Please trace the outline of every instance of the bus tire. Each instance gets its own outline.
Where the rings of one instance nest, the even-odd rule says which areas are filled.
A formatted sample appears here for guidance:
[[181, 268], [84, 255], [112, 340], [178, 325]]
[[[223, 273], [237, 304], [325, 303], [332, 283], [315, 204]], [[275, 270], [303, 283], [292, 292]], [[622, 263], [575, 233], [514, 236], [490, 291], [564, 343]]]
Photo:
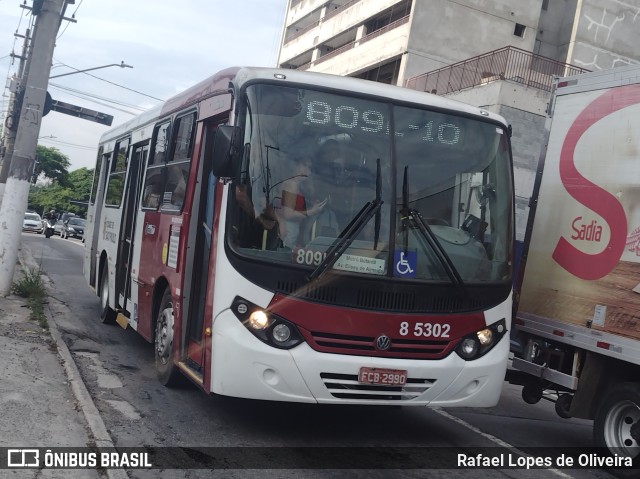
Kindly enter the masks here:
[[640, 383], [624, 382], [612, 387], [600, 404], [597, 410], [594, 421], [594, 442], [596, 446], [606, 448], [612, 453], [625, 456], [637, 458], [640, 448]]
[[155, 365], [159, 381], [164, 385], [168, 387], [177, 386], [180, 382], [180, 373], [173, 359], [173, 341], [175, 330], [173, 303], [169, 287], [163, 293], [156, 321], [154, 347]]
[[100, 283], [100, 292], [101, 314], [101, 321], [105, 324], [110, 324], [114, 322], [115, 318], [115, 312], [109, 305], [109, 290], [108, 271], [108, 267], [105, 261], [105, 265], [102, 272], [102, 277]]

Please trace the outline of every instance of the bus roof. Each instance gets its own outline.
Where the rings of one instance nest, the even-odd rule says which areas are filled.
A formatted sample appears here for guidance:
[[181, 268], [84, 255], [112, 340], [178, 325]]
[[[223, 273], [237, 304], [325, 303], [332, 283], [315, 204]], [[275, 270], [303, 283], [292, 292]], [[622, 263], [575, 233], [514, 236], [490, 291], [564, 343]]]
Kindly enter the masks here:
[[100, 143], [116, 139], [128, 132], [169, 114], [183, 109], [217, 93], [228, 91], [232, 81], [238, 88], [251, 81], [260, 80], [286, 84], [302, 84], [346, 92], [355, 92], [359, 94], [391, 99], [395, 101], [432, 106], [440, 109], [456, 111], [485, 119], [489, 118], [506, 126], [506, 120], [501, 116], [464, 103], [428, 93], [372, 81], [322, 73], [283, 69], [256, 67], [232, 67], [219, 72], [132, 119], [107, 131], [102, 135]]
[[[256, 79], [288, 83], [298, 83], [336, 90], [386, 98], [397, 101], [431, 106], [441, 109], [456, 111], [485, 119], [490, 118], [506, 126], [506, 120], [501, 116], [471, 105], [429, 93], [367, 80], [322, 73], [293, 70], [286, 70], [270, 68], [241, 68], [238, 72], [235, 79], [237, 87]], [[284, 78], [277, 78], [276, 75], [284, 75]]]

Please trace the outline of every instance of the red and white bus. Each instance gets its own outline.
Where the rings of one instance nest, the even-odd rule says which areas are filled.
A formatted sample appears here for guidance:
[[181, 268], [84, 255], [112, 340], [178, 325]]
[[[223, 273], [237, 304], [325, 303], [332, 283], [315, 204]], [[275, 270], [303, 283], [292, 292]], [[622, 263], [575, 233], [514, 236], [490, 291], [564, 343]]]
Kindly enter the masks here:
[[100, 143], [86, 231], [85, 277], [100, 298], [103, 320], [130, 326], [153, 344], [159, 380], [169, 386], [184, 374], [208, 393], [255, 399], [318, 403], [492, 406], [498, 402], [507, 365], [511, 316], [513, 188], [510, 129], [499, 115], [429, 94], [363, 80], [305, 72], [259, 68], [226, 69], [134, 119], [105, 133]]

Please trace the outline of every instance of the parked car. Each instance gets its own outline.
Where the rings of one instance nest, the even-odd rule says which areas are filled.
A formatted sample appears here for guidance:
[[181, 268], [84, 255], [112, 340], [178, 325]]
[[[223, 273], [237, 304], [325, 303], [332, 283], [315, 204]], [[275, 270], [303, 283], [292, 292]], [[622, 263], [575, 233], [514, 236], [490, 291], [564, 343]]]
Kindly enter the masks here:
[[84, 231], [86, 224], [86, 220], [75, 216], [73, 216], [68, 218], [66, 223], [62, 221], [63, 225], [60, 233], [62, 238], [67, 238], [72, 237], [81, 239], [84, 235]]
[[22, 231], [28, 231], [37, 233], [41, 234], [43, 231], [43, 225], [42, 220], [39, 214], [34, 212], [26, 212], [24, 217]]

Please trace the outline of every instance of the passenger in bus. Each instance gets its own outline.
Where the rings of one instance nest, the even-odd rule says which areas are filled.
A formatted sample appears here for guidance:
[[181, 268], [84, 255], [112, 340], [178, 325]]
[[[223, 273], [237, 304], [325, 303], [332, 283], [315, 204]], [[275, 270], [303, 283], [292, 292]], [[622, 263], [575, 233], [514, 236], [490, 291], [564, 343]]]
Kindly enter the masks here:
[[[306, 186], [310, 181], [312, 159], [308, 157], [303, 157], [298, 160], [292, 176], [282, 183], [280, 199], [279, 220], [279, 230], [283, 245], [288, 248], [293, 248], [300, 245], [299, 237], [302, 223], [309, 218], [317, 216], [324, 208], [328, 201], [327, 196], [321, 200], [316, 200], [309, 195], [305, 197], [302, 186], [303, 182]], [[313, 206], [309, 205], [313, 202]]]

